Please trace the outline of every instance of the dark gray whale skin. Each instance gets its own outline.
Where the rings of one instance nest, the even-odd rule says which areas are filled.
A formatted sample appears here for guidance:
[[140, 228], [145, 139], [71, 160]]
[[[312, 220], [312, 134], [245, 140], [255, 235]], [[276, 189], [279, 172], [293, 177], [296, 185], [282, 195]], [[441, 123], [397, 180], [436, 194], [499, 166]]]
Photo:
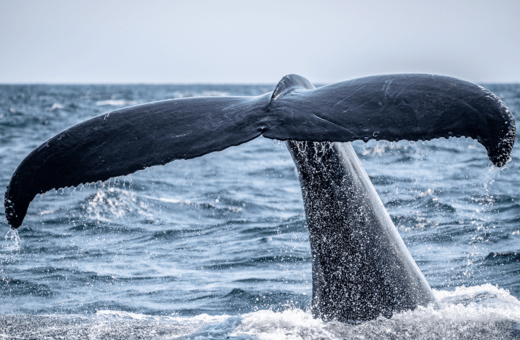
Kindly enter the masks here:
[[36, 195], [54, 189], [107, 180], [112, 177], [127, 175], [150, 166], [165, 164], [176, 159], [189, 159], [244, 143], [259, 136], [286, 141], [299, 173], [308, 224], [313, 262], [313, 296], [312, 309], [315, 317], [355, 322], [373, 319], [381, 315], [389, 317], [394, 313], [426, 305], [435, 301], [428, 284], [406, 248], [349, 142], [370, 139], [394, 141], [405, 139], [413, 141], [465, 136], [477, 139], [486, 149], [490, 160], [499, 168], [509, 161], [516, 134], [515, 122], [509, 110], [498, 97], [480, 86], [454, 78], [434, 75], [410, 74], [375, 76], [337, 83], [316, 89], [307, 79], [296, 75], [284, 76], [273, 92], [256, 97], [219, 97], [167, 100], [130, 107], [96, 117], [72, 127], [51, 138], [28, 155], [15, 171], [5, 194], [6, 219], [12, 228], [18, 228], [22, 223], [30, 203]]
[[350, 143], [310, 142], [288, 141], [287, 145], [298, 170], [307, 219], [312, 257], [313, 286], [312, 305], [313, 316], [328, 320], [333, 319], [341, 321], [356, 322], [374, 319], [380, 315], [391, 317], [393, 313], [409, 310], [436, 302], [428, 283], [407, 249]]

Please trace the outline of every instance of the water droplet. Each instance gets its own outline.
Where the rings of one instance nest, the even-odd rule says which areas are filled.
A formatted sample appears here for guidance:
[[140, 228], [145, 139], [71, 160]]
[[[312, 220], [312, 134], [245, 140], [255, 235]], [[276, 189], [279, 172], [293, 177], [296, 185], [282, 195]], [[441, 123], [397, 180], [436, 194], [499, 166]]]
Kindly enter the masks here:
[[4, 238], [5, 238], [6, 241], [10, 241], [13, 243], [10, 245], [3, 246], [8, 250], [11, 251], [16, 251], [20, 250], [21, 239], [20, 238], [17, 229], [10, 229], [6, 234]]

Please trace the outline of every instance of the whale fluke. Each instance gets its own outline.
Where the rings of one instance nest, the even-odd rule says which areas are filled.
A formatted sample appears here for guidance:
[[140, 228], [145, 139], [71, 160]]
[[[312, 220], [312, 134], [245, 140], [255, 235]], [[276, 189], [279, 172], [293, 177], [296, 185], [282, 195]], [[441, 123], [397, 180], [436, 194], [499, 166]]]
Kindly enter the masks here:
[[426, 279], [412, 258], [349, 142], [356, 140], [422, 140], [463, 136], [475, 138], [485, 147], [492, 162], [501, 168], [509, 160], [516, 133], [515, 123], [509, 110], [497, 97], [480, 86], [449, 77], [426, 75], [392, 75], [363, 78], [316, 88], [304, 77], [289, 74], [280, 81], [273, 92], [256, 97], [196, 98], [161, 101], [122, 109], [92, 119], [72, 127], [53, 137], [29, 154], [17, 168], [7, 189], [5, 198], [6, 216], [12, 228], [20, 227], [30, 203], [36, 194], [59, 188], [104, 180], [177, 159], [188, 159], [244, 143], [261, 135], [269, 138], [285, 140], [298, 171], [307, 220], [312, 257], [313, 280], [312, 314], [326, 320], [360, 322], [435, 303], [435, 298]]
[[176, 159], [188, 159], [241, 144], [260, 136], [280, 140], [346, 142], [371, 139], [394, 141], [405, 139], [412, 141], [464, 136], [475, 138], [486, 148], [490, 160], [497, 166], [503, 166], [509, 160], [516, 133], [514, 120], [510, 112], [500, 99], [480, 86], [450, 77], [416, 74], [374, 76], [351, 80], [314, 89], [309, 81], [297, 75], [285, 76], [273, 92], [255, 97], [207, 97], [167, 100], [129, 107], [96, 117], [72, 127], [49, 139], [27, 156], [13, 174], [5, 195], [6, 218], [12, 228], [18, 228], [22, 223], [30, 203], [36, 195], [50, 190], [92, 182], [104, 181], [112, 177], [127, 175], [150, 166], [166, 164]]

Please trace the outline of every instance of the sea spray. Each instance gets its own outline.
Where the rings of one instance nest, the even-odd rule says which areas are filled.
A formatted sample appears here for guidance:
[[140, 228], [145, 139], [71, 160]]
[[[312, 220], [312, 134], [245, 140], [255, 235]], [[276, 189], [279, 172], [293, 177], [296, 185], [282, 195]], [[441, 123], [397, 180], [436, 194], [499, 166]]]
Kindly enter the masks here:
[[5, 236], [4, 237], [6, 241], [7, 241], [5, 245], [2, 245], [2, 249], [3, 248], [11, 252], [18, 251], [20, 250], [22, 241], [21, 240], [17, 229], [9, 229]]

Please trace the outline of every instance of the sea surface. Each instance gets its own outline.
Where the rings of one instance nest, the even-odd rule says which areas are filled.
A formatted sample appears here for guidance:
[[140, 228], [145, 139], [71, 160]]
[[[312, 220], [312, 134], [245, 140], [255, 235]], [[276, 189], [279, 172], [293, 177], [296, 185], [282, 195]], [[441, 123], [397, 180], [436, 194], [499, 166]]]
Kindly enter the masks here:
[[[104, 182], [50, 192], [35, 197], [22, 226], [15, 232], [8, 228], [3, 205], [0, 209], [0, 339], [395, 339], [520, 339], [520, 146], [517, 140], [512, 161], [503, 169], [493, 168], [483, 147], [473, 139], [443, 139], [426, 142], [354, 142], [354, 147], [410, 252], [431, 285], [441, 307], [428, 307], [360, 324], [329, 323], [311, 318], [311, 257], [301, 192], [295, 168], [284, 143], [261, 137], [245, 144], [187, 161], [177, 161]], [[164, 99], [200, 96], [257, 95], [274, 90], [273, 85], [0, 85], [0, 187], [3, 192], [17, 166], [29, 152], [60, 131], [89, 118], [127, 106]], [[520, 84], [483, 84], [507, 104], [520, 122]]]

